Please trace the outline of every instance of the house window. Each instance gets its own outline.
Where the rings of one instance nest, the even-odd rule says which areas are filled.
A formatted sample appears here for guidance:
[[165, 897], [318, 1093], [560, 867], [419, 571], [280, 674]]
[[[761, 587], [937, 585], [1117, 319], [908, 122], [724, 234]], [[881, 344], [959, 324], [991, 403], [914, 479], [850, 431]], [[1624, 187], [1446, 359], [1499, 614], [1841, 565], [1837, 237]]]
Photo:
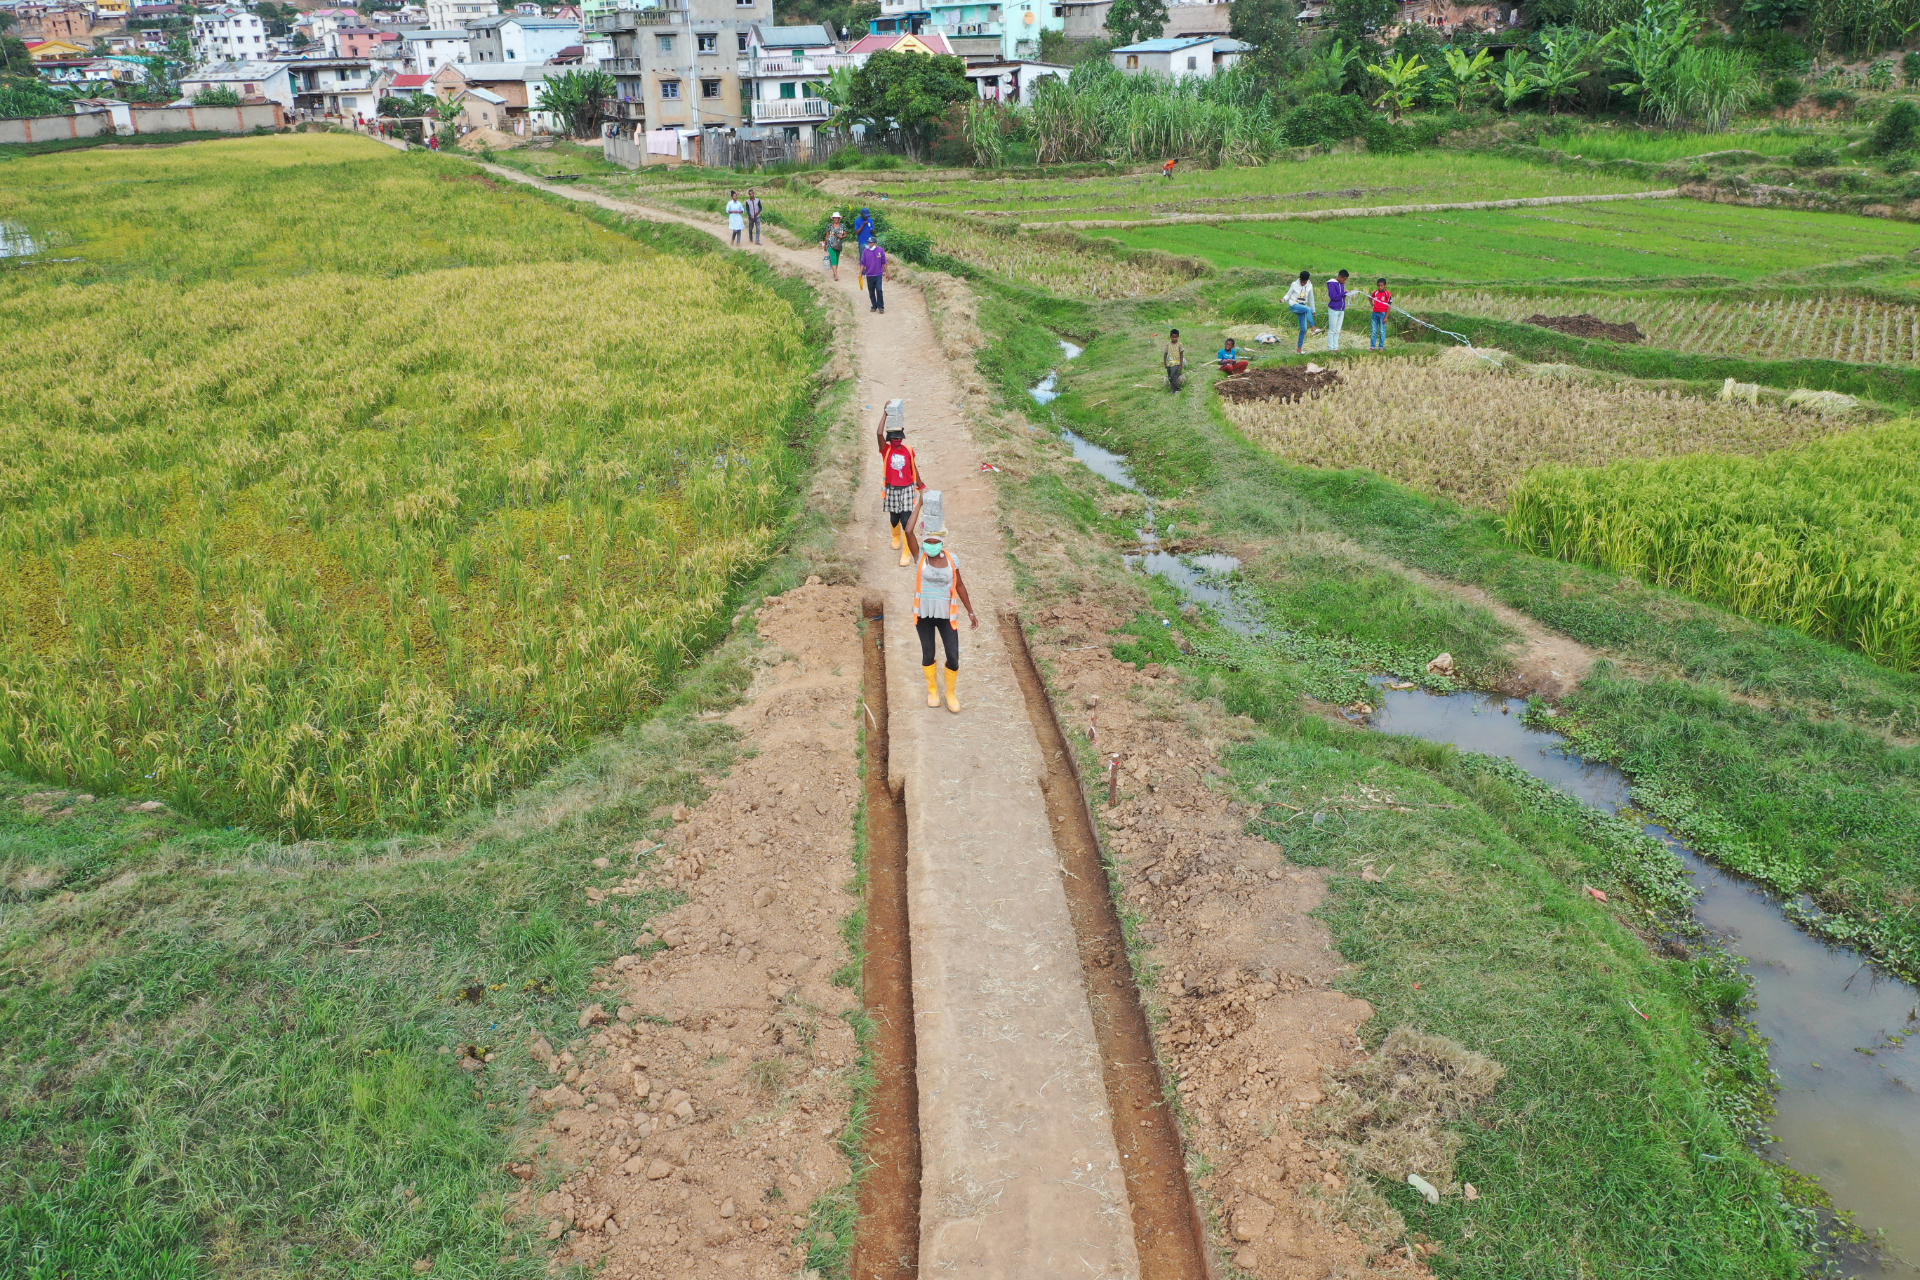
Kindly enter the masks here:
[[1186, 60], [1187, 69], [1191, 71], [1197, 69], [1197, 62], [1195, 57], [1189, 56]]
[[1139, 66], [1139, 59], [1137, 55], [1127, 55], [1127, 69], [1137, 69]]
[[779, 87], [779, 96], [783, 99], [794, 99], [796, 96], [796, 87], [794, 83], [790, 82], [782, 82]]
[[251, 95], [257, 93], [257, 86], [253, 83], [245, 83], [243, 87], [246, 94]]
[[710, 33], [696, 34], [697, 52], [702, 53], [717, 53], [717, 35]]
[[722, 95], [722, 81], [718, 79], [702, 79], [701, 84], [701, 94], [703, 99], [719, 99]]
[[[508, 50], [505, 54], [505, 60], [511, 62], [518, 61], [519, 55], [517, 51]], [[1191, 58], [1189, 61], [1191, 66]]]
[[802, 87], [804, 99], [817, 99], [821, 97], [821, 84], [817, 82], [805, 82]]
[[659, 52], [663, 54], [672, 53], [674, 46], [674, 37], [670, 35], [662, 35], [657, 37]]
[[737, 33], [737, 42], [738, 52], [746, 54], [749, 50], [749, 37], [745, 32]]
[[662, 100], [678, 100], [680, 96], [680, 82], [676, 80], [667, 80], [660, 83], [660, 96]]
[[789, 143], [798, 143], [800, 140], [800, 129], [796, 126], [783, 127], [783, 140]]

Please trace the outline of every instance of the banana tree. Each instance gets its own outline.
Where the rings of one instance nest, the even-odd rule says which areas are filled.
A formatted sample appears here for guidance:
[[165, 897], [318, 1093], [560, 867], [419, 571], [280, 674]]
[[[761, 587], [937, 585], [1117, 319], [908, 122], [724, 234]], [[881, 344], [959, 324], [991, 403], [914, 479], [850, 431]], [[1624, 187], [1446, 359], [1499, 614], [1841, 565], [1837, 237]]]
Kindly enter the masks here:
[[1530, 56], [1526, 51], [1515, 49], [1508, 54], [1502, 65], [1502, 73], [1493, 79], [1494, 88], [1501, 98], [1504, 110], [1511, 114], [1518, 102], [1540, 87]]
[[1386, 87], [1378, 99], [1388, 106], [1391, 119], [1397, 121], [1403, 111], [1411, 107], [1418, 96], [1420, 82], [1429, 65], [1415, 56], [1397, 54], [1384, 66], [1369, 64], [1366, 70], [1384, 83]]
[[1546, 98], [1549, 114], [1554, 114], [1560, 100], [1572, 95], [1591, 74], [1588, 64], [1595, 54], [1603, 52], [1612, 37], [1606, 36], [1595, 38], [1591, 34], [1569, 28], [1553, 30], [1542, 41], [1547, 56], [1544, 64], [1532, 71], [1535, 86]]
[[1483, 48], [1470, 58], [1464, 51], [1448, 47], [1442, 52], [1453, 80], [1456, 97], [1456, 110], [1464, 111], [1469, 97], [1477, 87], [1490, 76], [1494, 60], [1492, 53]]

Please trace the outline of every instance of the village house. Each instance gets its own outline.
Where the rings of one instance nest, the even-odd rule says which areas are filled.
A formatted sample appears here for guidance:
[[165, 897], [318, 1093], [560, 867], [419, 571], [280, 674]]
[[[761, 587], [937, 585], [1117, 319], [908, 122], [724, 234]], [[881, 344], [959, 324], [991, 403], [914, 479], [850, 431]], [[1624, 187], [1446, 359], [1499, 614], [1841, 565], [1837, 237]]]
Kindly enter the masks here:
[[544, 63], [564, 49], [581, 44], [581, 27], [578, 22], [510, 14], [480, 19], [467, 24], [471, 42], [469, 60], [476, 62], [524, 63]]
[[1015, 103], [1026, 100], [1026, 96], [1040, 81], [1051, 78], [1065, 80], [1070, 76], [1071, 66], [1028, 60], [1010, 62], [970, 63], [965, 72], [966, 77], [975, 84], [982, 100]]
[[738, 73], [744, 85], [750, 126], [776, 128], [784, 141], [812, 145], [816, 128], [831, 115], [831, 108], [820, 92], [835, 69], [856, 65], [853, 55], [840, 52], [826, 28], [818, 25], [781, 26], [755, 25], [745, 33], [747, 48], [738, 60]]
[[385, 86], [385, 95], [400, 99], [413, 100], [431, 92], [431, 76], [427, 74], [411, 73], [403, 73], [393, 77], [390, 83]]
[[180, 96], [188, 100], [208, 89], [230, 89], [244, 99], [260, 99], [275, 102], [289, 110], [295, 106], [295, 94], [289, 64], [263, 61], [222, 62], [181, 75]]
[[193, 18], [191, 48], [195, 63], [201, 65], [265, 57], [268, 51], [264, 21], [246, 9], [221, 5]]
[[479, 101], [491, 108], [502, 123], [489, 126], [527, 136], [542, 128], [550, 132], [561, 127], [556, 116], [538, 109], [540, 92], [549, 73], [560, 74], [560, 69], [542, 65], [468, 62], [444, 65], [429, 78], [428, 87], [433, 96], [441, 98], [480, 88], [501, 98], [497, 107], [484, 98]]
[[1127, 74], [1151, 73], [1175, 79], [1210, 77], [1234, 65], [1253, 47], [1230, 37], [1200, 36], [1168, 37], [1139, 42], [1113, 49], [1110, 56], [1114, 65]]
[[881, 0], [880, 15], [869, 22], [870, 34], [882, 36], [942, 36], [948, 52], [978, 62], [1006, 62], [1037, 57], [1041, 31], [1064, 29], [1064, 6], [1054, 0]]
[[741, 58], [748, 53], [753, 26], [773, 23], [772, 0], [666, 0], [664, 7], [639, 10], [628, 8], [597, 15], [590, 21], [594, 34], [612, 36], [613, 56], [602, 61], [602, 68], [615, 75], [620, 97], [615, 116], [629, 131], [731, 129], [751, 124], [743, 91]]
[[494, 0], [425, 0], [426, 22], [428, 27], [441, 30], [467, 27], [468, 23], [495, 15], [500, 11]]
[[403, 32], [402, 38], [406, 51], [404, 62], [416, 73], [430, 74], [445, 63], [471, 61], [469, 32], [463, 29], [434, 29]]
[[334, 57], [355, 58], [370, 58], [378, 60], [398, 60], [404, 57], [405, 49], [398, 32], [359, 26], [339, 26], [331, 33], [328, 40], [329, 51]]
[[376, 114], [377, 102], [374, 96], [374, 70], [369, 59], [303, 58], [286, 63], [291, 78], [296, 109], [312, 114], [352, 117], [357, 115], [371, 117]]

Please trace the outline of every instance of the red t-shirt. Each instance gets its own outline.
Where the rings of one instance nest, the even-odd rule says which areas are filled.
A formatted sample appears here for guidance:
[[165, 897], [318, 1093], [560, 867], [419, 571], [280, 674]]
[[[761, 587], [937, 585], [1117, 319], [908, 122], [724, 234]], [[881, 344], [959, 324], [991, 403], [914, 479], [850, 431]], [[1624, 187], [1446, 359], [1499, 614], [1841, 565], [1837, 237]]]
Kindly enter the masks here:
[[886, 487], [905, 487], [917, 484], [917, 468], [913, 451], [902, 442], [892, 442], [887, 445], [883, 458], [885, 483]]
[[1374, 313], [1387, 313], [1390, 309], [1392, 295], [1389, 290], [1382, 288], [1372, 292], [1370, 296]]

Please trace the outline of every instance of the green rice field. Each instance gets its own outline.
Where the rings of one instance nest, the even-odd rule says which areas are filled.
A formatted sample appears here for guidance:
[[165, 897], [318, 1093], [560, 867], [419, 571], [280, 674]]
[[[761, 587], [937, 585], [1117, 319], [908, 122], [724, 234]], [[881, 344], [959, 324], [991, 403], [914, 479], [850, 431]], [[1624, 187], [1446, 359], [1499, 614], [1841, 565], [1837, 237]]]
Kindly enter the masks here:
[[1601, 128], [1576, 131], [1543, 137], [1539, 145], [1586, 159], [1601, 161], [1623, 159], [1660, 163], [1737, 150], [1784, 157], [1813, 140], [1829, 144], [1845, 140], [1830, 132], [1787, 129], [1705, 134], [1676, 131]]
[[1135, 228], [1112, 233], [1122, 244], [1202, 257], [1220, 267], [1328, 272], [1345, 267], [1363, 280], [1382, 275], [1394, 280], [1475, 281], [1592, 279], [1645, 280], [1702, 277], [1748, 280], [1805, 267], [1872, 256], [1904, 254], [1920, 242], [1912, 226], [1845, 215], [1716, 205], [1676, 199], [1510, 210], [1486, 210], [1308, 222], [1249, 223]]
[[1407, 155], [1335, 154], [1253, 167], [1179, 170], [1171, 181], [1157, 171], [1110, 177], [1063, 179], [1000, 179], [916, 184], [909, 176], [882, 187], [892, 199], [920, 202], [945, 209], [1011, 217], [1025, 223], [1088, 219], [1131, 220], [1186, 214], [1268, 213], [1348, 207], [1468, 202], [1546, 196], [1606, 194], [1656, 189], [1661, 184], [1637, 178], [1556, 170], [1514, 159], [1452, 152], [1430, 152]]

